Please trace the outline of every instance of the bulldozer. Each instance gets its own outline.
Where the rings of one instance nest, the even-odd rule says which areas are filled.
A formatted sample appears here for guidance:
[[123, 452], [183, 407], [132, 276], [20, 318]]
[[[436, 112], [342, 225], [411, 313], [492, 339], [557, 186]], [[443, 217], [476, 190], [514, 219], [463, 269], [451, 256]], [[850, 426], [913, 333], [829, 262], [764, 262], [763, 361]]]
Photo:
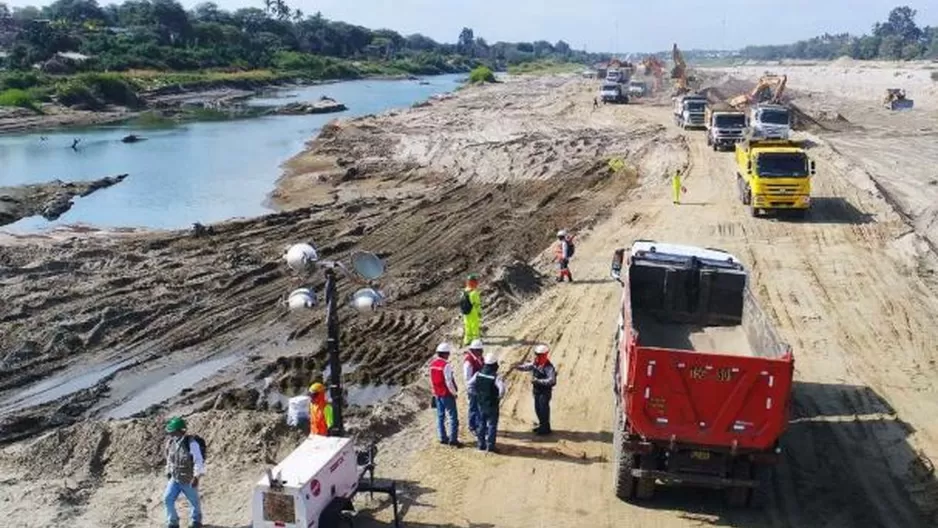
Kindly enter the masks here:
[[751, 105], [763, 103], [774, 104], [780, 104], [787, 84], [787, 76], [767, 73], [759, 79], [756, 87], [749, 94], [741, 94], [726, 101], [732, 106], [737, 109], [744, 109]]
[[892, 89], [887, 89], [883, 101], [883, 105], [886, 109], [893, 110], [903, 110], [912, 109], [914, 104], [913, 100], [907, 98], [905, 90], [896, 88], [890, 88]]

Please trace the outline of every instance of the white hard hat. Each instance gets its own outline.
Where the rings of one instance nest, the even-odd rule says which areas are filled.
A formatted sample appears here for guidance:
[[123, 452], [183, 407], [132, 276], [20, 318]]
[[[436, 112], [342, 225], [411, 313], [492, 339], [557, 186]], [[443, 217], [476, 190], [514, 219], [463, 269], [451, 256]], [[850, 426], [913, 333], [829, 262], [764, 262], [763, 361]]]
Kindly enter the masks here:
[[284, 256], [289, 267], [295, 272], [299, 272], [305, 269], [309, 264], [318, 260], [318, 253], [310, 244], [302, 243], [291, 245]]
[[468, 348], [471, 350], [481, 350], [485, 347], [483, 347], [483, 343], [481, 339], [474, 339], [470, 344]]
[[291, 311], [295, 310], [308, 309], [314, 307], [316, 304], [315, 292], [310, 288], [302, 288], [295, 290], [289, 295], [287, 303], [288, 307]]
[[497, 358], [495, 354], [493, 353], [487, 353], [484, 358], [484, 364], [489, 365], [496, 364], [497, 362]]
[[534, 347], [534, 353], [538, 355], [546, 354], [550, 351], [548, 346], [543, 344], [539, 344]]
[[563, 237], [567, 236], [567, 232], [564, 230], [562, 229], [557, 232], [557, 236], [559, 237]]
[[439, 344], [436, 348], [436, 353], [441, 354], [447, 354], [451, 353], [452, 349], [451, 345], [448, 342], [444, 342]]

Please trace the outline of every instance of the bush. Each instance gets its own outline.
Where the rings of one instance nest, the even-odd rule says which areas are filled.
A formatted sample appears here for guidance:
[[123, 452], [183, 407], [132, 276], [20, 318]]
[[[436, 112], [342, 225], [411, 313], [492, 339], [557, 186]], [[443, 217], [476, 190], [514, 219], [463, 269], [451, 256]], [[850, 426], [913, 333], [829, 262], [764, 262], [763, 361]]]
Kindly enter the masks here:
[[40, 79], [37, 74], [30, 72], [13, 72], [0, 77], [0, 90], [13, 89], [27, 90], [40, 84]]
[[478, 66], [470, 72], [469, 79], [470, 83], [476, 84], [483, 83], [492, 83], [496, 82], [495, 76], [491, 69], [485, 66]]
[[97, 110], [103, 108], [104, 103], [97, 98], [91, 90], [84, 84], [75, 80], [73, 80], [62, 84], [57, 87], [57, 99], [60, 104], [71, 107], [77, 107], [92, 110]]
[[119, 74], [113, 73], [87, 73], [77, 76], [76, 81], [83, 84], [99, 99], [105, 103], [115, 104], [130, 107], [137, 107], [142, 104], [136, 92], [136, 87], [131, 85], [128, 80]]
[[38, 110], [36, 103], [32, 96], [27, 92], [23, 90], [14, 88], [15, 89], [8, 89], [0, 92], [0, 106], [12, 106], [31, 109], [34, 110]]

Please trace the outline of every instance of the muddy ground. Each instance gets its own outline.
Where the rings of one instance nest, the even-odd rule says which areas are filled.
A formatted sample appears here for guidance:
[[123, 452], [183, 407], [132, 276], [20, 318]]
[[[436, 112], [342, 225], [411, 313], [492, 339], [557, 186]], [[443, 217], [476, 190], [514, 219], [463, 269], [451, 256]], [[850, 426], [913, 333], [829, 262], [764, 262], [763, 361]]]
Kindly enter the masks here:
[[[931, 460], [938, 456], [936, 332], [930, 322], [938, 307], [928, 235], [882, 182], [904, 173], [874, 165], [880, 150], [846, 152], [836, 141], [863, 136], [844, 105], [845, 129], [812, 125], [807, 131], [818, 166], [813, 211], [804, 223], [750, 218], [734, 194], [732, 156], [707, 150], [701, 133], [675, 129], [665, 97], [593, 110], [595, 82], [557, 78], [522, 80], [463, 91], [421, 107], [333, 125], [291, 161], [270, 200], [286, 211], [256, 219], [213, 225], [208, 232], [85, 234], [9, 239], [0, 250], [0, 281], [8, 309], [0, 319], [0, 361], [0, 437], [6, 445], [0, 453], [0, 514], [25, 526], [158, 526], [162, 521], [159, 445], [161, 420], [170, 412], [190, 412], [193, 425], [214, 447], [203, 494], [210, 526], [247, 526], [253, 481], [298, 443], [300, 434], [283, 426], [282, 397], [300, 392], [323, 369], [321, 314], [299, 320], [284, 313], [277, 303], [297, 282], [286, 274], [278, 257], [295, 240], [314, 240], [326, 256], [342, 256], [356, 249], [376, 251], [388, 260], [388, 308], [370, 317], [343, 313], [349, 396], [362, 397], [352, 421], [363, 438], [380, 439], [379, 473], [400, 480], [407, 526], [620, 526], [623, 519], [636, 526], [932, 526], [938, 523], [938, 489]], [[627, 505], [612, 496], [610, 362], [618, 287], [606, 279], [612, 251], [638, 237], [726, 248], [751, 267], [755, 292], [797, 356], [793, 419], [783, 443], [785, 456], [754, 510], [727, 510], [719, 493], [664, 488], [655, 502]], [[459, 280], [469, 271], [482, 272], [489, 346], [508, 363], [527, 355], [530, 342], [547, 341], [563, 377], [554, 402], [554, 437], [536, 441], [528, 433], [533, 415], [526, 378], [511, 374], [501, 422], [503, 454], [491, 456], [435, 446], [424, 384], [410, 385], [437, 340], [456, 333]], [[574, 284], [552, 285], [548, 246], [558, 226], [579, 232]], [[678, 167], [688, 168], [686, 205], [672, 206], [666, 177]], [[361, 502], [375, 526], [389, 526], [386, 502]], [[805, 116], [816, 123], [841, 121], [799, 102]], [[900, 153], [913, 166], [927, 157], [913, 146]], [[753, 80], [714, 79], [726, 93]], [[885, 116], [912, 137], [917, 132], [899, 117]], [[381, 402], [360, 396], [367, 385]], [[613, 171], [609, 160], [623, 160], [625, 169]]]
[[70, 209], [73, 204], [73, 198], [87, 196], [99, 190], [118, 184], [126, 178], [127, 174], [101, 178], [97, 180], [81, 182], [68, 182], [56, 181], [49, 183], [27, 185], [12, 187], [0, 187], [0, 226], [13, 223], [23, 218], [40, 215], [49, 220], [55, 220]]

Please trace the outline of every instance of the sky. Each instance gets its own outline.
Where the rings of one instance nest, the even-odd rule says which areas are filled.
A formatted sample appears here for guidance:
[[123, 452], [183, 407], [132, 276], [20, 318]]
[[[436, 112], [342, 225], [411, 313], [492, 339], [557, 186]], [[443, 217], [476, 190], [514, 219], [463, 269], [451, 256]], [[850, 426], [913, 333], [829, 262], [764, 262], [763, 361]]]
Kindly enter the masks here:
[[[668, 50], [675, 41], [683, 49], [734, 49], [753, 44], [783, 44], [823, 34], [848, 32], [858, 34], [869, 32], [874, 23], [886, 19], [890, 10], [897, 5], [908, 5], [918, 11], [918, 26], [938, 25], [938, 0], [903, 1], [899, 0], [722, 0], [718, 3], [699, 0], [655, 0], [640, 2], [606, 0], [288, 0], [288, 4], [309, 14], [319, 11], [326, 17], [372, 28], [390, 28], [402, 34], [421, 33], [441, 42], [455, 42], [461, 29], [468, 26], [490, 43], [500, 41], [564, 40], [578, 50], [619, 52]], [[225, 9], [263, 6], [262, 0], [214, 0]], [[39, 0], [0, 0], [12, 5], [42, 5], [50, 2]], [[190, 8], [201, 0], [182, 0], [183, 5]], [[112, 0], [97, 0], [103, 5]]]

